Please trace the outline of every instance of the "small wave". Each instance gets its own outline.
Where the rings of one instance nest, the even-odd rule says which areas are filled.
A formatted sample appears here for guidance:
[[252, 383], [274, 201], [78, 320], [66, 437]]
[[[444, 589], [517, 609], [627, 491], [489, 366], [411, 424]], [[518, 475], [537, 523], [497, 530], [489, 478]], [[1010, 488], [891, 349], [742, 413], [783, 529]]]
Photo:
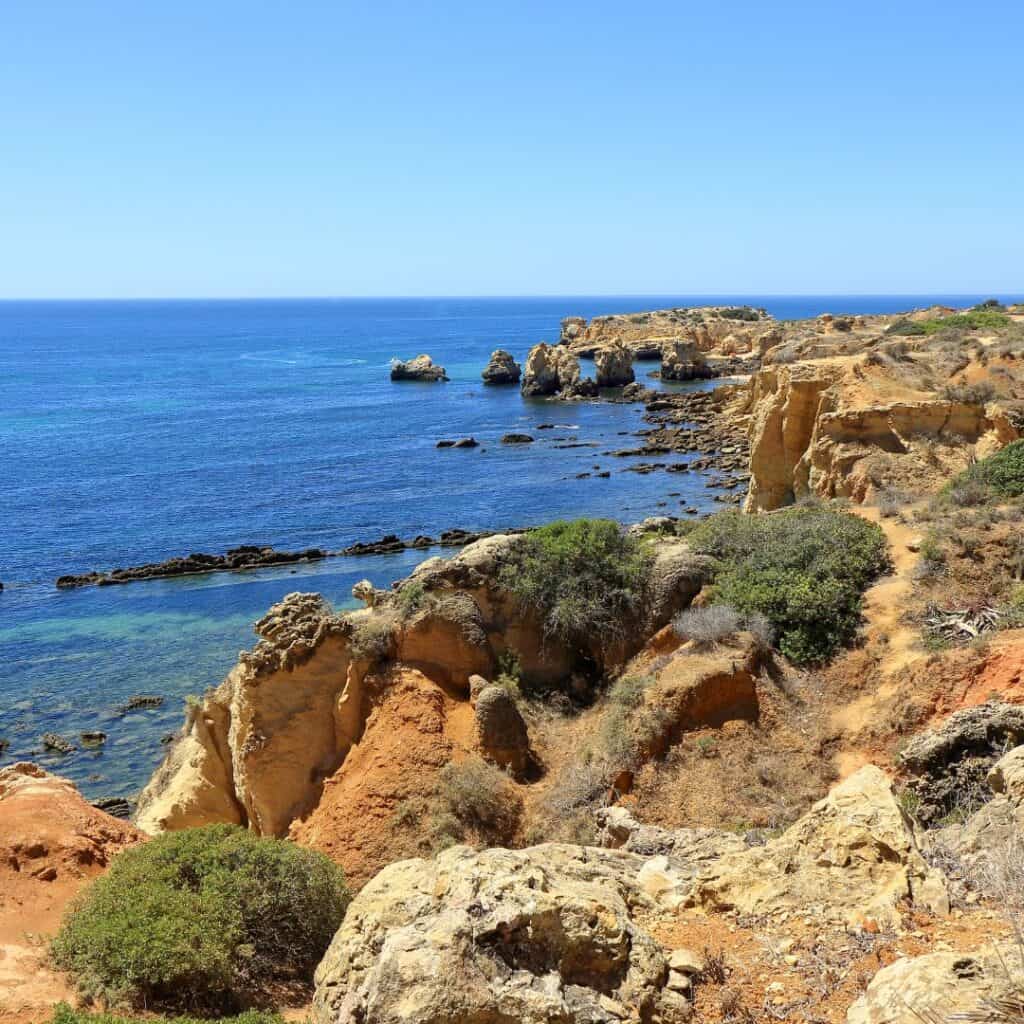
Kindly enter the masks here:
[[260, 353], [243, 353], [238, 358], [242, 360], [270, 363], [278, 365], [297, 365], [301, 360], [295, 359], [286, 359], [267, 355]]

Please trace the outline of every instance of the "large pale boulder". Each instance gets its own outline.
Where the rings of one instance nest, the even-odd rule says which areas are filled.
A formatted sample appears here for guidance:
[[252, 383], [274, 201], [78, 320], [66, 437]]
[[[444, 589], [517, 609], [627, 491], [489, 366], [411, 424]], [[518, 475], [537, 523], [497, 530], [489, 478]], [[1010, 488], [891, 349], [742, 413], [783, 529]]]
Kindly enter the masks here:
[[565, 346], [552, 346], [542, 341], [530, 350], [526, 362], [521, 387], [524, 396], [533, 397], [554, 395], [578, 383], [580, 379], [580, 371], [578, 359]]
[[598, 387], [620, 387], [631, 383], [636, 379], [632, 366], [633, 352], [617, 339], [614, 343], [602, 349], [595, 353], [596, 381]]
[[313, 1014], [314, 1024], [550, 1024], [583, 1021], [608, 1024], [621, 1019], [650, 1020], [662, 1004], [677, 1005], [662, 993], [670, 972], [660, 948], [633, 919], [636, 908], [653, 905], [638, 883], [644, 859], [619, 851], [550, 844], [525, 850], [451, 848], [432, 861], [412, 860], [389, 865], [361, 890], [317, 970]]
[[840, 784], [784, 833], [760, 847], [722, 857], [698, 876], [689, 902], [710, 909], [734, 909], [748, 914], [775, 915], [798, 913], [823, 921], [855, 923], [868, 919], [894, 927], [899, 921], [899, 903], [904, 902], [942, 912], [949, 910], [945, 877], [927, 865], [918, 847], [913, 825], [899, 806], [889, 780], [878, 767], [866, 766]]
[[982, 1000], [995, 999], [1012, 988], [1006, 964], [1015, 970], [1020, 962], [1017, 950], [1006, 950], [1001, 953], [989, 949], [976, 954], [937, 952], [913, 958], [904, 957], [880, 970], [847, 1013], [847, 1024], [919, 1024], [923, 1021], [943, 1021], [955, 1019], [955, 1014], [982, 1010]]
[[484, 384], [493, 385], [511, 385], [519, 382], [521, 375], [521, 368], [508, 351], [499, 348], [493, 352], [487, 365], [481, 374]]

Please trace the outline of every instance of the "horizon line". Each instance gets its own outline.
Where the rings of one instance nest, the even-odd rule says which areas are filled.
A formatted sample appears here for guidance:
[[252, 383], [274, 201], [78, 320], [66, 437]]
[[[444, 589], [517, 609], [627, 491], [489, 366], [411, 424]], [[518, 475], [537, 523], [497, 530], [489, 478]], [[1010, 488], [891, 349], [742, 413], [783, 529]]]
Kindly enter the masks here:
[[[0, 303], [63, 302], [247, 302], [330, 301], [429, 300], [589, 299], [638, 299], [663, 298], [731, 299], [745, 298], [768, 299], [863, 298], [967, 298], [982, 295], [999, 299], [1000, 291], [947, 291], [908, 291], [886, 292], [704, 292], [682, 293], [660, 292], [548, 293], [401, 294], [305, 295], [185, 295], [103, 296], [0, 296]], [[1007, 300], [1024, 299], [1023, 291], [1006, 294]]]

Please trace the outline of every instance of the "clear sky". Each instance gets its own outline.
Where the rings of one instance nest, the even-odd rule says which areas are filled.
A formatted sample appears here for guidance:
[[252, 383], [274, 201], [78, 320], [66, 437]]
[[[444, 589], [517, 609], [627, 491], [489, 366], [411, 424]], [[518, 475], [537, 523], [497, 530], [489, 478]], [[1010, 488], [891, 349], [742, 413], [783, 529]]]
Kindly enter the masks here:
[[392, 2], [326, 3], [190, 0], [170, 2], [8, 1], [0, 18], [0, 297], [741, 293], [1024, 292], [1024, 3], [985, 0], [758, 2]]

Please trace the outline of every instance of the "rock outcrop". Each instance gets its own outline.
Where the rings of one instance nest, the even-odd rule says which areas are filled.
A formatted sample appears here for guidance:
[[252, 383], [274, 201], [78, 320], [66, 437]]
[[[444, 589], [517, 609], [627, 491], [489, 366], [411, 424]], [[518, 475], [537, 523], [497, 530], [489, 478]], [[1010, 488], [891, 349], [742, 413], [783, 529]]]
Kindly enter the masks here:
[[278, 551], [271, 547], [256, 545], [243, 545], [229, 550], [223, 555], [199, 553], [129, 568], [116, 568], [107, 572], [94, 571], [86, 574], [60, 576], [55, 583], [58, 588], [67, 589], [91, 585], [107, 586], [154, 578], [163, 578], [216, 572], [235, 571], [318, 560], [328, 557], [329, 553], [317, 547], [295, 552]]
[[560, 346], [552, 346], [542, 342], [530, 349], [526, 362], [521, 387], [523, 395], [529, 397], [551, 396], [571, 389], [580, 383], [580, 369], [578, 360], [567, 348]]
[[391, 381], [411, 381], [434, 382], [449, 380], [443, 367], [434, 363], [430, 355], [422, 354], [414, 358], [406, 361], [394, 359], [391, 364], [390, 377]]
[[681, 339], [671, 339], [662, 346], [660, 376], [663, 381], [686, 381], [712, 377], [715, 373], [694, 341]]
[[[510, 649], [516, 652], [525, 680], [546, 687], [564, 686], [583, 659], [609, 671], [637, 651], [648, 634], [661, 627], [701, 589], [709, 569], [707, 560], [695, 557], [683, 542], [662, 541], [651, 566], [650, 607], [615, 650], [607, 650], [595, 637], [593, 651], [585, 652], [545, 641], [540, 621], [499, 584], [499, 568], [521, 536], [497, 534], [469, 545], [453, 558], [429, 558], [392, 592], [358, 590], [370, 607], [336, 615], [318, 594], [290, 594], [255, 625], [259, 643], [244, 653], [224, 682], [188, 711], [185, 726], [140, 798], [136, 822], [151, 833], [217, 821], [243, 824], [263, 835], [283, 835], [295, 820], [308, 816], [363, 734], [373, 713], [387, 700], [391, 680], [406, 671], [418, 673], [429, 685], [466, 698], [472, 676], [492, 677], [498, 657]], [[411, 586], [415, 598], [406, 602], [402, 592]]]
[[600, 350], [595, 354], [596, 376], [597, 387], [622, 387], [631, 383], [636, 379], [632, 366], [633, 354], [621, 341], [616, 341]]
[[491, 385], [511, 385], [519, 383], [521, 375], [521, 368], [508, 351], [501, 349], [496, 349], [492, 354], [489, 362], [481, 374], [484, 384]]
[[[1008, 963], [1015, 972], [1020, 962], [1019, 951], [1012, 949], [997, 950], [991, 947], [978, 953], [936, 952], [917, 957], [903, 957], [879, 971], [862, 994], [850, 1008], [847, 1015], [847, 1024], [919, 1024], [923, 1021], [949, 1021], [960, 1019], [957, 1014], [982, 1013], [986, 1003], [1013, 994], [1016, 987], [1007, 968]], [[962, 1019], [998, 1021], [1003, 1018], [994, 1015], [990, 1017], [971, 1017]]]
[[919, 849], [913, 825], [900, 808], [888, 779], [877, 767], [867, 766], [845, 780], [780, 836], [759, 847], [723, 856], [698, 875], [689, 900], [694, 906], [759, 915], [812, 914], [817, 920], [854, 924], [873, 920], [878, 925], [895, 926], [899, 921], [899, 905], [904, 902], [941, 912], [949, 912], [945, 877], [927, 864]]
[[21, 1024], [52, 1019], [55, 1002], [77, 1002], [66, 978], [55, 974], [49, 960], [49, 940], [79, 893], [107, 868], [117, 853], [146, 839], [136, 828], [88, 804], [69, 780], [52, 775], [32, 763], [20, 762], [0, 770], [0, 1020]]
[[915, 795], [916, 815], [924, 824], [932, 824], [947, 816], [961, 805], [969, 805], [984, 799], [987, 775], [1006, 749], [1024, 743], [1024, 707], [997, 701], [992, 701], [953, 713], [941, 726], [913, 738], [899, 754], [899, 765], [910, 777], [908, 787]]
[[660, 1010], [663, 1021], [683, 1020], [689, 1005], [665, 988], [670, 966], [657, 944], [633, 919], [637, 906], [652, 905], [637, 881], [644, 859], [621, 852], [551, 844], [524, 850], [450, 848], [432, 861], [412, 860], [389, 865], [359, 893], [317, 971], [312, 1020], [317, 1024], [442, 1024], [459, 1021], [487, 1024], [545, 1024], [578, 1021], [606, 1024], [625, 1019], [649, 1020]]
[[834, 359], [765, 367], [753, 377], [745, 410], [750, 417], [751, 479], [746, 505], [748, 511], [772, 510], [805, 496], [848, 497], [861, 502], [881, 486], [901, 486], [920, 491], [934, 490], [976, 457], [982, 457], [1019, 437], [1018, 418], [998, 405], [940, 397], [922, 389], [920, 381], [902, 381], [886, 363], [863, 358], [839, 357]]

